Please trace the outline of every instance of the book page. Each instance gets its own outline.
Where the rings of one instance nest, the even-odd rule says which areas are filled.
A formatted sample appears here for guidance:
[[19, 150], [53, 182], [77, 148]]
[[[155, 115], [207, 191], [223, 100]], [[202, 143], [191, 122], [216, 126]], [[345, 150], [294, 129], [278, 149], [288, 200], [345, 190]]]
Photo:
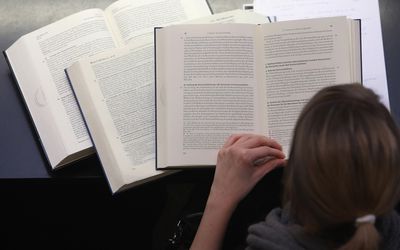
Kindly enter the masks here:
[[268, 134], [282, 145], [286, 154], [289, 149], [295, 123], [299, 114], [305, 103], [320, 89], [329, 85], [351, 83], [353, 76], [351, 69], [351, 53], [350, 48], [352, 46], [348, 31], [350, 27], [345, 17], [335, 17], [337, 18], [314, 19], [272, 23], [262, 26], [264, 53], [264, 76], [263, 81], [265, 85], [266, 102], [268, 122]]
[[121, 48], [94, 56], [89, 59], [80, 61], [67, 70], [87, 123], [95, 146], [112, 189], [114, 193], [124, 185], [147, 179], [164, 173], [156, 170], [154, 160], [155, 156], [154, 147], [155, 137], [154, 114], [154, 66], [153, 47], [152, 43], [136, 43], [134, 47]]
[[114, 27], [115, 35], [118, 39], [120, 44], [128, 44], [134, 41], [146, 41], [149, 39], [153, 39], [154, 27], [162, 27], [170, 24], [204, 16], [210, 15], [211, 13], [206, 1], [204, 0], [132, 0], [120, 0], [109, 6], [106, 10], [106, 12], [113, 27]]
[[254, 0], [254, 10], [262, 14], [267, 15], [275, 16], [278, 21], [303, 19], [308, 18], [326, 17], [335, 16], [347, 16], [348, 18], [361, 19], [362, 37], [362, 57], [363, 85], [375, 91], [380, 96], [382, 101], [389, 110], [390, 106], [387, 83], [384, 53], [383, 47], [379, 1], [377, 0], [355, 0], [351, 1], [347, 0], [264, 0]]
[[204, 24], [221, 23], [219, 24], [226, 23], [240, 23], [257, 24], [261, 24], [269, 22], [269, 19], [266, 17], [264, 15], [239, 9], [235, 9], [237, 10], [228, 11], [198, 18], [183, 22], [186, 24]]
[[[255, 45], [255, 25], [237, 24], [215, 24], [213, 25], [183, 25], [166, 27], [160, 30], [161, 37], [156, 36], [157, 70], [157, 137], [160, 136], [162, 146], [157, 142], [157, 160], [159, 151], [161, 157], [166, 156], [165, 165], [170, 166], [195, 165], [215, 165], [217, 152], [229, 135], [241, 132], [262, 132], [259, 108], [258, 88], [255, 75], [256, 56]], [[169, 151], [166, 155], [162, 153]], [[165, 160], [160, 159], [160, 163]]]
[[97, 53], [106, 49], [115, 47], [115, 43], [110, 32], [102, 10], [96, 9], [91, 9], [70, 16], [26, 35], [21, 38], [12, 46], [6, 52], [18, 82], [29, 108], [42, 142], [53, 168], [66, 156], [75, 152], [91, 147], [92, 145], [73, 93], [66, 76], [64, 70], [74, 62], [88, 55]]

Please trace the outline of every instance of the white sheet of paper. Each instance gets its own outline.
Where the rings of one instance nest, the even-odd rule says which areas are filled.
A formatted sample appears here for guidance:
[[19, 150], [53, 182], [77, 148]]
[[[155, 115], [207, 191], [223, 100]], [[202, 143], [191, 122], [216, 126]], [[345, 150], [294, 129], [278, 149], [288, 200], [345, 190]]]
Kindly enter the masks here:
[[267, 16], [276, 16], [278, 21], [291, 20], [329, 16], [346, 16], [350, 18], [361, 19], [362, 35], [362, 60], [363, 82], [364, 86], [371, 88], [380, 96], [382, 101], [388, 109], [390, 109], [388, 92], [386, 74], [382, 35], [378, 0], [254, 0], [254, 11]]

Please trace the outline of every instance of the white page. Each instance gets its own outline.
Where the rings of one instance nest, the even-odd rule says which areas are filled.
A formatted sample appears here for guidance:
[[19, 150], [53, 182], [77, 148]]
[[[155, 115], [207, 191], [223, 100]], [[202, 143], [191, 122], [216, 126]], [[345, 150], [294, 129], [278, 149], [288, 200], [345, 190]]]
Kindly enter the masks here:
[[261, 118], [257, 113], [257, 107], [261, 107], [257, 93], [261, 91], [257, 85], [256, 76], [255, 25], [238, 24], [233, 28], [228, 24], [220, 24], [212, 26], [169, 26], [160, 31], [169, 30], [161, 46], [166, 46], [162, 52], [170, 61], [165, 63], [165, 72], [175, 72], [166, 75], [165, 85], [156, 86], [167, 94], [159, 99], [162, 106], [167, 107], [164, 114], [166, 119], [163, 124], [169, 131], [166, 135], [166, 148], [169, 152], [167, 162], [168, 166], [194, 165], [198, 166], [215, 165], [217, 151], [231, 133], [255, 132], [262, 133]]
[[[209, 23], [250, 23], [255, 24], [266, 23], [267, 19], [261, 15], [256, 13], [248, 12], [241, 10], [235, 10], [221, 13], [210, 16], [192, 20], [185, 22], [186, 23], [194, 24]], [[163, 142], [159, 144], [167, 143], [167, 141], [172, 144], [165, 150], [175, 150], [180, 153], [184, 153], [183, 158], [185, 158], [186, 163], [205, 165], [215, 165], [215, 161], [217, 152], [216, 148], [212, 149], [199, 149], [193, 151], [201, 151], [201, 159], [191, 157], [194, 155], [187, 155], [188, 152], [183, 152], [183, 135], [176, 138], [171, 138], [168, 140], [165, 138], [161, 138], [159, 133], [157, 136], [158, 144], [160, 140]], [[212, 136], [214, 141], [215, 145], [218, 144], [217, 148], [220, 147], [223, 142], [226, 138], [225, 137], [235, 131], [231, 130], [229, 134], [229, 132], [221, 130], [218, 136]], [[174, 126], [182, 126], [182, 124], [178, 122], [179, 119], [173, 119], [169, 122]], [[165, 108], [163, 105], [157, 105], [159, 110]], [[170, 163], [171, 165], [176, 164], [180, 160], [174, 159], [178, 161]], [[214, 77], [209, 83], [217, 81]], [[160, 151], [158, 151], [158, 160], [160, 160]], [[254, 129], [260, 132], [262, 132], [261, 128]], [[164, 112], [158, 112], [158, 116]], [[191, 147], [197, 146], [193, 144], [189, 146]], [[190, 141], [190, 136], [186, 136]], [[222, 138], [222, 142], [217, 140]], [[178, 140], [182, 142], [182, 143], [177, 143]], [[219, 132], [214, 130], [215, 134]], [[252, 99], [252, 101], [257, 102], [256, 100]], [[188, 157], [191, 161], [187, 161]], [[176, 150], [177, 146], [180, 148]], [[256, 105], [262, 107], [262, 106], [263, 105]], [[240, 130], [234, 130], [237, 132]], [[178, 100], [173, 100], [174, 102]], [[243, 129], [239, 131], [243, 131]]]
[[164, 173], [155, 170], [154, 159], [154, 83], [153, 79], [154, 75], [153, 69], [154, 62], [152, 42], [143, 42], [134, 46], [121, 48], [102, 53], [85, 60], [81, 60], [68, 69], [69, 75], [92, 138], [113, 192], [117, 191], [124, 185], [134, 184]]
[[284, 154], [288, 155], [293, 130], [296, 121], [303, 107], [320, 88], [348, 82], [352, 77], [351, 73], [350, 39], [348, 31], [348, 20], [344, 17], [313, 20], [304, 20], [292, 22], [279, 22], [261, 26], [263, 30], [264, 60], [264, 76], [265, 80], [268, 122], [268, 135], [276, 140], [282, 145]]
[[129, 44], [133, 42], [146, 41], [153, 38], [154, 27], [162, 27], [170, 24], [184, 21], [190, 19], [203, 17], [212, 14], [205, 0], [124, 0], [120, 0], [109, 6], [106, 10], [106, 12], [112, 25], [116, 28], [115, 32], [116, 36], [119, 40], [120, 44]]
[[260, 24], [269, 22], [267, 17], [264, 16], [264, 15], [252, 12], [245, 11], [240, 9], [235, 10], [219, 13], [212, 15], [196, 19], [192, 19], [183, 23], [188, 24], [199, 24], [204, 23], [202, 24], [208, 23], [212, 24], [213, 23], [245, 23]]
[[102, 10], [96, 9], [91, 9], [77, 13], [23, 36], [6, 51], [19, 85], [29, 109], [42, 143], [48, 156], [51, 165], [54, 169], [66, 156], [91, 147], [92, 145], [71, 88], [65, 74], [64, 69], [80, 58], [111, 48], [115, 47], [115, 43], [109, 30]]
[[344, 15], [350, 18], [361, 19], [362, 35], [362, 56], [363, 78], [363, 85], [372, 89], [381, 97], [381, 101], [385, 104], [387, 108], [390, 108], [387, 84], [385, 64], [380, 19], [379, 7], [378, 0], [287, 0], [254, 0], [254, 7], [255, 11], [269, 16], [276, 16], [278, 21], [331, 16], [337, 16]]

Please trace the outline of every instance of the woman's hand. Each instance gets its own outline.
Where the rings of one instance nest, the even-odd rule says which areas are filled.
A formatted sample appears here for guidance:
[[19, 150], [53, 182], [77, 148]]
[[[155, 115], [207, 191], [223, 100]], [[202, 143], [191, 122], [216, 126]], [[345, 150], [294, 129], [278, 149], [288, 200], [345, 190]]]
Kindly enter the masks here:
[[240, 200], [246, 196], [254, 186], [264, 175], [278, 166], [285, 164], [285, 156], [282, 151], [282, 147], [278, 143], [273, 140], [259, 135], [244, 134], [240, 135], [234, 135], [229, 138], [219, 153], [213, 182], [204, 213], [191, 248], [191, 250], [202, 249], [214, 250], [215, 249], [220, 249], [227, 225], [233, 212]]
[[280, 145], [274, 140], [261, 135], [245, 134], [239, 135], [231, 135], [226, 142], [218, 154], [217, 164], [213, 182], [209, 198], [213, 201], [225, 205], [231, 205], [236, 206], [239, 201], [243, 199], [263, 176], [278, 166], [285, 164], [285, 156]]

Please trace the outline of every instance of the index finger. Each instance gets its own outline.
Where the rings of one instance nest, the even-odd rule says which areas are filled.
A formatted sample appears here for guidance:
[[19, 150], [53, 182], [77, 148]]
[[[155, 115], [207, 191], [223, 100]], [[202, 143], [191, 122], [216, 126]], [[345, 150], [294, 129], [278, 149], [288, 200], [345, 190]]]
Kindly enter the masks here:
[[257, 135], [253, 135], [242, 141], [239, 138], [238, 143], [241, 142], [242, 146], [248, 148], [253, 148], [262, 146], [266, 146], [280, 150], [282, 150], [282, 147], [278, 142], [271, 138], [265, 137], [267, 136]]
[[223, 148], [228, 147], [232, 145], [237, 141], [244, 135], [241, 134], [233, 134], [229, 136], [225, 142], [223, 146]]

